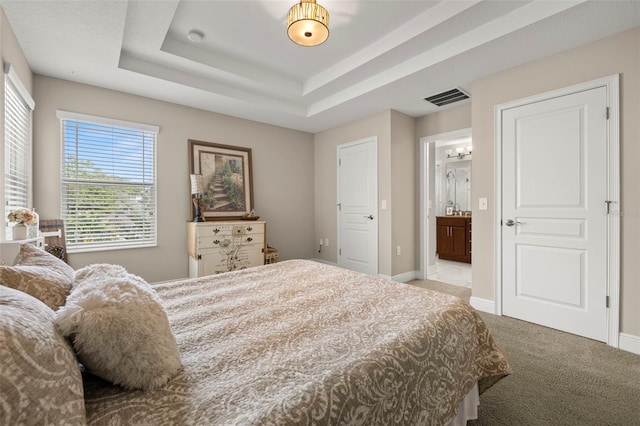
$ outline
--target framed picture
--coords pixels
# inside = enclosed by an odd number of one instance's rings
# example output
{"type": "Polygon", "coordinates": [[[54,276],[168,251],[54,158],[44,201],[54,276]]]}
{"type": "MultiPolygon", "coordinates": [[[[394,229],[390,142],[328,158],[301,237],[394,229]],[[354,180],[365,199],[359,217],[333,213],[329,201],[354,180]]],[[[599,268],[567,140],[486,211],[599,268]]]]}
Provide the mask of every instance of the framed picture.
{"type": "Polygon", "coordinates": [[[453,215],[453,207],[451,206],[447,206],[446,209],[446,215],[453,215]]]}
{"type": "Polygon", "coordinates": [[[194,140],[189,140],[190,174],[201,175],[202,191],[201,215],[207,220],[238,219],[248,214],[253,208],[252,175],[251,149],[205,142],[194,140]]]}

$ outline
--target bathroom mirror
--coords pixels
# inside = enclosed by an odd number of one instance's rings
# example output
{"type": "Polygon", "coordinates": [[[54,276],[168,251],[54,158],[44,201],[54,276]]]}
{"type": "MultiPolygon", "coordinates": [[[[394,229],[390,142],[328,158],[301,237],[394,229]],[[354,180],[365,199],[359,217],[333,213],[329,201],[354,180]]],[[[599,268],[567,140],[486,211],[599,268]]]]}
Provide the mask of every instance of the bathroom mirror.
{"type": "Polygon", "coordinates": [[[444,207],[453,207],[453,211],[471,211],[471,160],[464,160],[462,161],[455,161],[447,162],[444,171],[444,195],[444,207]]]}

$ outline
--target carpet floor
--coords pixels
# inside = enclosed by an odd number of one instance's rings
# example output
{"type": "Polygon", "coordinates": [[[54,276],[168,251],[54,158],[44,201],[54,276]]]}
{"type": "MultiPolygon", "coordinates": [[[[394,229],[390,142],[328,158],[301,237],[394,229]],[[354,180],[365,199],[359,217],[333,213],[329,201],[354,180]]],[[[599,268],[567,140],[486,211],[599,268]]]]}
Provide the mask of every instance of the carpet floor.
{"type": "MultiPolygon", "coordinates": [[[[556,425],[625,425],[640,425],[640,356],[610,347],[603,343],[507,317],[479,312],[487,324],[498,346],[504,350],[513,372],[480,396],[479,419],[468,422],[468,426],[556,425]]],[[[445,292],[469,300],[471,290],[432,281],[413,281],[408,284],[445,292]]]]}

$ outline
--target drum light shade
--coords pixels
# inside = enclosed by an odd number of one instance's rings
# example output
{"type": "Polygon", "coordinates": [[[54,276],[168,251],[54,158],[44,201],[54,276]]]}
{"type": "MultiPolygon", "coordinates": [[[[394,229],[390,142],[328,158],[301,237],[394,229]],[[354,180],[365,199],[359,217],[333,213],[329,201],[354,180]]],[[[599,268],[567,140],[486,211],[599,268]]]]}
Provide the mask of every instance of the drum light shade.
{"type": "Polygon", "coordinates": [[[296,43],[303,46],[315,46],[321,44],[326,41],[329,35],[329,15],[328,11],[314,0],[301,0],[299,4],[294,5],[289,11],[288,16],[288,35],[291,40],[296,43]]]}

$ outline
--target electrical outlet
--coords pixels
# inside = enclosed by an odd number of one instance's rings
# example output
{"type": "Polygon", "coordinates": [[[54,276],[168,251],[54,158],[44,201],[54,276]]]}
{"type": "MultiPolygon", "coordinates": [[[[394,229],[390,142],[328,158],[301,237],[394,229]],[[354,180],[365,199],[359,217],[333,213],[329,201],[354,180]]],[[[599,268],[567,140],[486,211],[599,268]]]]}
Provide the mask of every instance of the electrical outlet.
{"type": "Polygon", "coordinates": [[[328,247],[329,245],[329,240],[330,239],[326,238],[324,240],[324,246],[328,247]]]}
{"type": "Polygon", "coordinates": [[[401,255],[401,248],[402,247],[398,246],[396,248],[396,255],[399,256],[401,255]]]}
{"type": "Polygon", "coordinates": [[[383,209],[383,210],[387,208],[387,201],[385,200],[381,200],[381,209],[383,209]]]}

